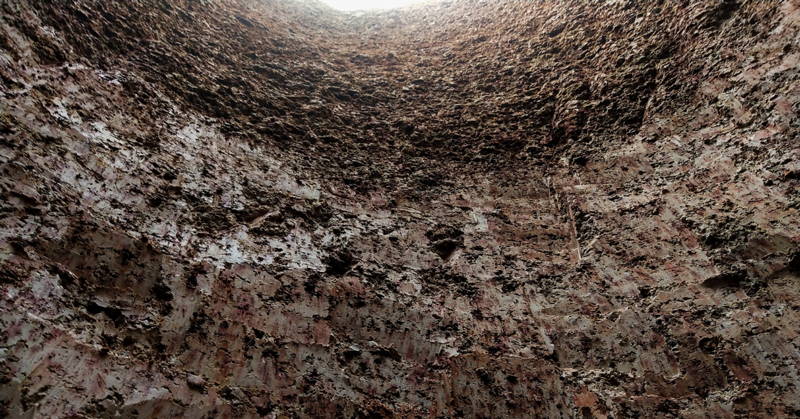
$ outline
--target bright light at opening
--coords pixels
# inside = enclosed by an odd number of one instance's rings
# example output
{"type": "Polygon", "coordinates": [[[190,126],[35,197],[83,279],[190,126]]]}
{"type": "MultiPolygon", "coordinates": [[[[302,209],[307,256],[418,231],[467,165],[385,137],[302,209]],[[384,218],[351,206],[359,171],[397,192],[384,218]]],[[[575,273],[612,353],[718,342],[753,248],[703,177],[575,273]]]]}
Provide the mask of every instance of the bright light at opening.
{"type": "Polygon", "coordinates": [[[344,11],[350,11],[376,9],[389,9],[403,6],[417,2],[421,0],[322,0],[327,4],[336,9],[344,11]]]}

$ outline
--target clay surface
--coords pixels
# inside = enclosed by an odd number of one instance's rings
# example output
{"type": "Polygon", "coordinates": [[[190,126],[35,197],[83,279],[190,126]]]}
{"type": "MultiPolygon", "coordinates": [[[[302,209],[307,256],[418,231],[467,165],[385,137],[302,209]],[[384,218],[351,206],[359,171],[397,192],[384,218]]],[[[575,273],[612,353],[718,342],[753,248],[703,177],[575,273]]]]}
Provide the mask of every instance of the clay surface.
{"type": "Polygon", "coordinates": [[[800,416],[800,119],[800,2],[771,0],[441,1],[385,12],[341,13],[313,1],[0,0],[0,417],[18,418],[385,418],[779,418],[800,416]]]}

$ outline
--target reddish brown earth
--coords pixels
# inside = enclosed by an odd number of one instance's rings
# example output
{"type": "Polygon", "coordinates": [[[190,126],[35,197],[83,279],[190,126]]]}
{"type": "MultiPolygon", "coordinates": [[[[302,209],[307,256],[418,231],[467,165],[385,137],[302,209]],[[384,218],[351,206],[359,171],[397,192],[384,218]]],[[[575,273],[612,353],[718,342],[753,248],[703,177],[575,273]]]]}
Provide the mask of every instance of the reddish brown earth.
{"type": "Polygon", "coordinates": [[[447,1],[380,13],[342,14],[310,1],[96,1],[2,0],[0,12],[0,416],[15,418],[249,417],[446,418],[779,418],[800,416],[800,145],[798,141],[800,2],[771,0],[599,1],[447,1]]]}

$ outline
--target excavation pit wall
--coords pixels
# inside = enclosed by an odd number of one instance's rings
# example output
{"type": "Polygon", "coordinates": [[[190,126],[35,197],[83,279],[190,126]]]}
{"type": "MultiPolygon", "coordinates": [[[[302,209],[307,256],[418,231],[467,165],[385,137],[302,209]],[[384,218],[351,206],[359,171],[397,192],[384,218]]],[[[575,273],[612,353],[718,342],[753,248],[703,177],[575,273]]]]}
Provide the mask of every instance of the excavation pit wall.
{"type": "Polygon", "coordinates": [[[541,1],[449,1],[375,13],[345,14],[314,2],[244,1],[218,2],[14,1],[0,4],[0,409],[8,417],[686,417],[787,417],[800,412],[798,375],[800,154],[797,125],[800,4],[793,1],[541,1]]]}

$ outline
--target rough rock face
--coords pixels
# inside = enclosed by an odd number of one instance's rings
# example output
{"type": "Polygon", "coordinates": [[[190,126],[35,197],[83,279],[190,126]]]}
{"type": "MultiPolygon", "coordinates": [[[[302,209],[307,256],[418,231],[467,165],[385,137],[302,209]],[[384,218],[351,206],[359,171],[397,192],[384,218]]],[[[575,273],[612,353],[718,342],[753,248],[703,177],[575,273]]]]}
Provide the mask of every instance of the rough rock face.
{"type": "Polygon", "coordinates": [[[800,416],[800,144],[798,140],[800,2],[771,0],[599,1],[446,1],[381,13],[341,14],[311,1],[2,0],[0,12],[0,417],[86,417],[296,418],[307,417],[774,418],[800,416]]]}

